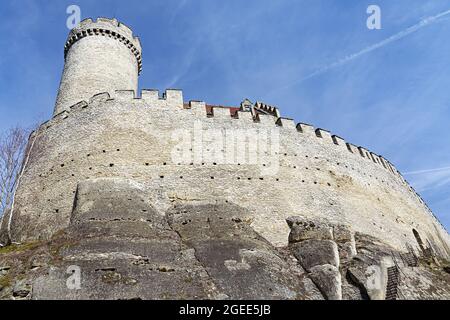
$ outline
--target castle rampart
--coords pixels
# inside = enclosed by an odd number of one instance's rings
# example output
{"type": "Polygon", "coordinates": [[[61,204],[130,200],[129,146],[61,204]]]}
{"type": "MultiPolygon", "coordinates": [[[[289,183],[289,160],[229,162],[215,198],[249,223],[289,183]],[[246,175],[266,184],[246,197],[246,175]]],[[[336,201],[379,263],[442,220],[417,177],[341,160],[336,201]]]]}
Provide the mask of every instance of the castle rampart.
{"type": "MultiPolygon", "coordinates": [[[[143,90],[138,97],[134,91],[124,90],[98,94],[88,100],[74,104],[40,127],[35,133],[36,141],[30,153],[30,159],[17,192],[11,226],[12,240],[17,242],[39,238],[47,238],[68,225],[78,183],[95,178],[120,177],[136,181],[145,186],[156,209],[163,214],[176,203],[224,200],[235,203],[251,212],[255,230],[275,245],[286,245],[289,229],[285,221],[288,216],[299,215],[352,225],[356,231],[373,236],[401,250],[406,250],[409,244],[417,244],[412,229],[418,230],[425,243],[429,243],[438,255],[449,257],[449,236],[422,200],[388,161],[362,147],[357,147],[328,131],[302,123],[295,125],[293,120],[268,114],[253,116],[251,111],[238,111],[234,118],[228,108],[213,108],[212,114],[207,114],[205,102],[195,101],[184,104],[181,90],[170,89],[160,97],[157,90],[143,90]],[[265,163],[175,162],[171,154],[180,142],[173,139],[173,132],[184,129],[189,136],[199,123],[203,130],[235,131],[246,130],[271,134],[275,131],[279,134],[279,148],[276,154],[280,169],[273,175],[261,174],[265,163]]],[[[267,150],[257,159],[267,159],[267,150]]]]}

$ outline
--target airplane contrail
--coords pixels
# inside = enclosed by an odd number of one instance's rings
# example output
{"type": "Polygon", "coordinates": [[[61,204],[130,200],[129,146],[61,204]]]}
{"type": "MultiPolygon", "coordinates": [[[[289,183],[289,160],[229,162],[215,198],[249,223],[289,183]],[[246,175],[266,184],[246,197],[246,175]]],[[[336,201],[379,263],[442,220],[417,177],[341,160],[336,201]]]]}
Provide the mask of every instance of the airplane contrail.
{"type": "Polygon", "coordinates": [[[375,44],[369,46],[363,49],[358,52],[348,55],[335,62],[320,68],[307,76],[295,81],[284,87],[280,88],[281,89],[287,88],[316,76],[324,73],[331,69],[341,66],[363,55],[371,52],[375,50],[383,47],[391,43],[403,38],[408,35],[422,28],[435,22],[439,19],[445,16],[450,14],[450,9],[433,16],[431,16],[421,20],[420,22],[401,31],[375,44]]]}
{"type": "Polygon", "coordinates": [[[427,173],[443,171],[450,171],[450,167],[443,167],[439,168],[429,169],[413,171],[404,173],[404,175],[411,175],[427,173]]]}

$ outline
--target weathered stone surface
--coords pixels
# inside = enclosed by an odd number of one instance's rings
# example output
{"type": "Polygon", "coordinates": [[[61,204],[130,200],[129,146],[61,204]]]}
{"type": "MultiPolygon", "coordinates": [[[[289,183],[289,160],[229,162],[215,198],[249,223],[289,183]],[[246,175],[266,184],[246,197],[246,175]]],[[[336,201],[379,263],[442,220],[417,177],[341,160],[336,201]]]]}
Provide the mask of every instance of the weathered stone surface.
{"type": "Polygon", "coordinates": [[[302,242],[296,243],[290,245],[292,253],[299,261],[303,268],[309,271],[314,266],[329,264],[339,268],[339,257],[338,248],[335,242],[328,240],[307,240],[302,242]]]}
{"type": "Polygon", "coordinates": [[[25,280],[20,280],[16,282],[13,288],[13,298],[18,299],[25,299],[29,297],[31,293],[32,289],[32,285],[25,280]]]}
{"type": "Polygon", "coordinates": [[[234,299],[246,298],[269,299],[296,299],[305,296],[304,282],[299,281],[288,262],[280,256],[273,247],[250,227],[251,220],[245,210],[235,205],[223,202],[212,205],[204,204],[196,206],[189,205],[185,206],[178,206],[168,212],[170,224],[180,235],[184,242],[195,249],[195,255],[213,279],[219,291],[234,299]]]}
{"type": "Polygon", "coordinates": [[[341,276],[339,269],[332,265],[326,264],[324,265],[319,265],[311,268],[310,276],[314,283],[318,286],[320,290],[328,300],[342,300],[342,291],[341,287],[342,283],[341,276]]]}
{"type": "MultiPolygon", "coordinates": [[[[70,226],[61,237],[50,242],[52,258],[40,251],[28,259],[33,290],[32,299],[244,299],[323,299],[321,293],[292,259],[273,246],[253,230],[247,211],[239,206],[226,202],[206,203],[195,205],[175,205],[164,215],[156,211],[147,200],[147,194],[140,185],[127,179],[110,178],[85,181],[78,187],[70,226]],[[74,266],[80,267],[81,285],[79,289],[67,287],[68,269],[74,266]]],[[[17,295],[25,296],[25,291],[17,290],[17,295]]]]}
{"type": "Polygon", "coordinates": [[[354,265],[348,269],[347,274],[350,279],[361,291],[365,295],[371,300],[384,300],[385,298],[387,280],[386,267],[384,266],[374,266],[354,265]]]}
{"type": "Polygon", "coordinates": [[[354,233],[349,226],[348,226],[340,224],[333,226],[333,238],[336,242],[345,243],[349,242],[353,242],[355,241],[354,237],[354,233]]]}
{"type": "Polygon", "coordinates": [[[339,256],[340,260],[349,260],[353,258],[353,257],[357,255],[356,247],[354,241],[352,242],[340,243],[338,244],[339,256]]]}
{"type": "Polygon", "coordinates": [[[320,240],[332,240],[333,238],[332,228],[327,224],[316,221],[308,220],[301,217],[291,217],[286,220],[291,229],[289,236],[289,243],[293,243],[311,239],[320,240]]]}

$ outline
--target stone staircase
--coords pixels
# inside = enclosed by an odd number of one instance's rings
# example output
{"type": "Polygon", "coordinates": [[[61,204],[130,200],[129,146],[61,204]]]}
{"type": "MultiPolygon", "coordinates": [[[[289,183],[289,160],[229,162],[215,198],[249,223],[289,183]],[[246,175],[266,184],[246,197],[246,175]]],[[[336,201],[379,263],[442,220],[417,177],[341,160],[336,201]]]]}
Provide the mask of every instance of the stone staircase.
{"type": "Polygon", "coordinates": [[[396,300],[397,298],[398,293],[399,275],[399,271],[396,265],[391,267],[388,267],[387,271],[388,273],[388,281],[386,289],[386,300],[396,300]]]}
{"type": "Polygon", "coordinates": [[[418,259],[414,253],[410,252],[411,253],[404,253],[400,254],[401,259],[406,266],[411,267],[417,267],[418,265],[418,259]]]}

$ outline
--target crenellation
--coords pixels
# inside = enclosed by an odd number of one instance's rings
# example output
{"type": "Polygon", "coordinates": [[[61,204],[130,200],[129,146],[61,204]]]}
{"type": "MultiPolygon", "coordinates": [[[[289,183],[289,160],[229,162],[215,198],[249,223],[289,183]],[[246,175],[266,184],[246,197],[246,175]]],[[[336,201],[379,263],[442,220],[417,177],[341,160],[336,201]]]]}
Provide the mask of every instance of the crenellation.
{"type": "Polygon", "coordinates": [[[159,98],[159,91],[155,89],[145,89],[141,90],[141,99],[145,102],[150,104],[154,104],[158,102],[159,98]]]}
{"type": "Polygon", "coordinates": [[[133,90],[115,90],[115,91],[112,96],[113,99],[116,99],[120,101],[131,101],[136,98],[136,92],[133,90]]]}
{"type": "Polygon", "coordinates": [[[213,107],[212,110],[212,114],[214,118],[223,119],[231,119],[230,109],[229,108],[217,107],[213,107]]]}
{"type": "Polygon", "coordinates": [[[323,140],[331,143],[333,140],[330,131],[319,128],[318,127],[315,131],[317,137],[320,138],[325,139],[323,140]]]}
{"type": "Polygon", "coordinates": [[[339,136],[335,135],[332,135],[332,139],[334,144],[340,146],[342,148],[344,148],[350,152],[351,152],[351,150],[347,148],[347,144],[345,140],[339,136]]]}
{"type": "Polygon", "coordinates": [[[165,100],[166,103],[172,107],[176,107],[182,109],[184,104],[182,90],[176,89],[165,89],[167,90],[163,93],[163,97],[162,100],[165,100]]]}
{"type": "Polygon", "coordinates": [[[304,123],[298,123],[297,126],[297,130],[301,132],[310,136],[312,136],[316,137],[315,128],[311,125],[304,123]]]}
{"type": "Polygon", "coordinates": [[[274,116],[266,114],[258,114],[258,118],[259,122],[260,123],[265,126],[274,126],[277,119],[274,116]]]}
{"type": "Polygon", "coordinates": [[[253,123],[254,121],[254,119],[251,111],[237,111],[238,119],[239,119],[247,124],[253,123]]]}
{"type": "Polygon", "coordinates": [[[281,117],[276,120],[276,125],[280,126],[287,129],[296,129],[296,125],[293,119],[289,118],[288,118],[281,117]]]}

